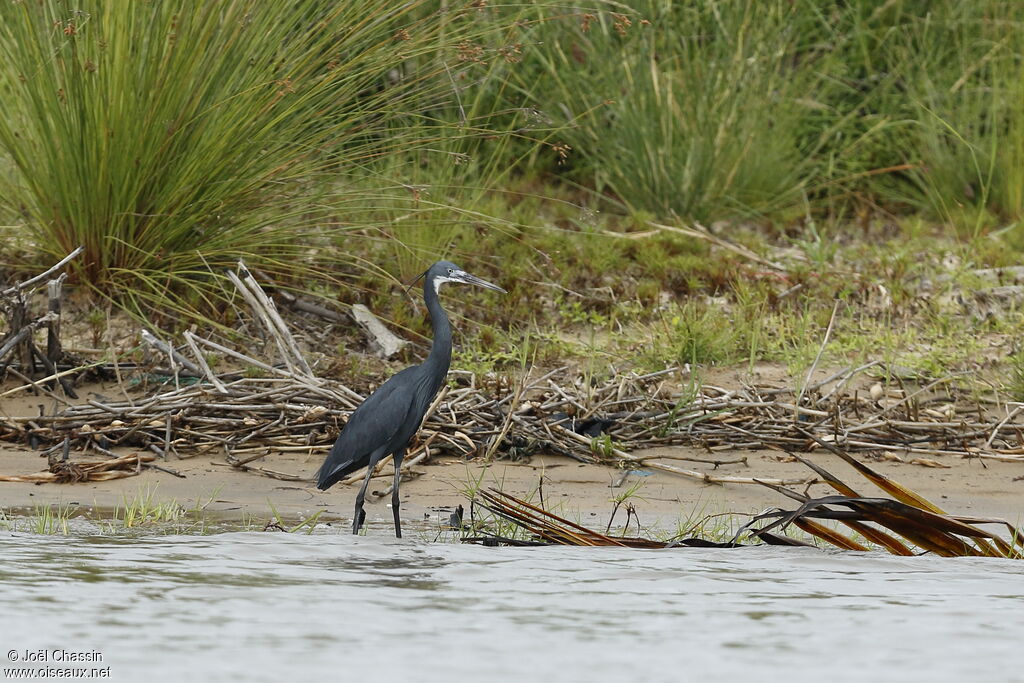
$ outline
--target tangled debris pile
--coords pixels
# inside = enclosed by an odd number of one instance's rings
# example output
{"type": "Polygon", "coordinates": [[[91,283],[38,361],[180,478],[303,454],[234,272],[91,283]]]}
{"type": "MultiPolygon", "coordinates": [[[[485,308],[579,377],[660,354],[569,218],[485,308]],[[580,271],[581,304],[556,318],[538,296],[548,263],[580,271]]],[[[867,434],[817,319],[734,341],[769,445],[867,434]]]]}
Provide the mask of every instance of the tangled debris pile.
{"type": "Polygon", "coordinates": [[[144,463],[148,463],[155,459],[153,455],[135,454],[109,458],[101,461],[73,461],[69,460],[70,441],[65,441],[62,456],[56,457],[56,451],[50,453],[48,459],[48,470],[41,472],[24,475],[0,475],[0,481],[9,482],[53,483],[70,483],[111,480],[135,475],[139,473],[144,463]]]}
{"type": "MultiPolygon", "coordinates": [[[[454,383],[437,397],[403,466],[412,467],[440,451],[463,456],[517,459],[541,452],[616,466],[652,468],[708,482],[787,486],[812,482],[814,477],[770,480],[688,470],[658,458],[634,456],[633,449],[672,444],[697,445],[710,453],[708,458],[683,458],[721,466],[745,464],[745,458],[714,458],[715,451],[763,449],[805,451],[829,445],[851,451],[902,457],[925,466],[942,466],[935,456],[1024,461],[1024,424],[1017,420],[1021,405],[996,403],[982,410],[976,400],[966,401],[947,376],[910,390],[899,382],[887,390],[877,381],[868,389],[851,387],[868,372],[887,373],[881,361],[843,370],[799,389],[762,386],[728,389],[695,382],[686,369],[672,368],[645,374],[615,371],[599,382],[562,368],[523,375],[516,387],[483,389],[471,373],[453,373],[454,383]]],[[[183,345],[175,347],[146,332],[142,337],[168,361],[169,380],[144,397],[73,403],[71,381],[87,367],[59,371],[59,355],[38,366],[40,353],[23,355],[19,364],[0,356],[4,369],[25,382],[1,395],[34,390],[56,399],[62,407],[49,415],[0,415],[0,439],[59,449],[67,441],[76,450],[116,457],[115,447],[139,449],[163,458],[221,454],[231,466],[287,480],[306,480],[306,476],[252,464],[282,451],[313,453],[327,449],[363,396],[342,383],[315,376],[271,298],[242,264],[230,277],[277,350],[278,359],[266,362],[186,331],[183,345]],[[204,353],[224,356],[245,369],[214,374],[204,353]],[[40,379],[31,379],[39,368],[49,373],[40,379]],[[63,390],[53,382],[65,380],[63,390]]],[[[59,330],[59,305],[42,318],[8,317],[12,326],[0,346],[4,350],[31,342],[35,327],[59,330]]],[[[24,302],[24,292],[58,269],[68,258],[44,274],[4,292],[6,298],[24,302]]],[[[170,468],[141,460],[145,467],[170,468]]],[[[361,480],[359,472],[346,481],[361,480]]]]}

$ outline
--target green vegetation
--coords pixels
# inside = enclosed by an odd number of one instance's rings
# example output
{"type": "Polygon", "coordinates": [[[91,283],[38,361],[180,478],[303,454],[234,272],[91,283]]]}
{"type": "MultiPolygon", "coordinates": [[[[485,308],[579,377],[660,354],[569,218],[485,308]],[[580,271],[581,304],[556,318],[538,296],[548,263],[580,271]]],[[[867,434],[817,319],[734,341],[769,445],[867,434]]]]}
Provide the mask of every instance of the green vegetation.
{"type": "Polygon", "coordinates": [[[69,531],[69,526],[68,522],[73,513],[73,509],[70,505],[60,504],[55,506],[49,505],[36,506],[28,528],[34,533],[44,535],[62,534],[67,535],[69,531]]]}
{"type": "Polygon", "coordinates": [[[201,535],[234,531],[263,531],[276,530],[294,533],[303,530],[308,534],[316,528],[321,511],[297,521],[283,517],[272,504],[269,505],[271,513],[266,520],[244,515],[240,520],[209,512],[206,507],[218,497],[218,490],[203,499],[199,497],[192,507],[185,507],[175,500],[158,498],[156,488],[147,486],[131,496],[123,496],[121,502],[112,509],[84,508],[76,504],[61,503],[39,505],[27,510],[0,509],[0,529],[10,531],[44,535],[95,534],[109,535],[128,534],[180,534],[201,535]]]}
{"type": "MultiPolygon", "coordinates": [[[[122,497],[122,502],[113,512],[113,522],[120,522],[120,526],[125,529],[129,529],[147,525],[176,524],[181,523],[188,513],[185,509],[173,501],[158,501],[154,499],[155,491],[147,486],[144,491],[139,491],[130,499],[126,496],[122,497]]],[[[201,511],[197,504],[197,512],[201,511]]]]}
{"type": "Polygon", "coordinates": [[[317,522],[323,511],[320,510],[296,524],[292,524],[286,521],[280,514],[276,508],[268,499],[267,503],[271,510],[272,514],[271,520],[266,525],[264,530],[276,530],[288,533],[295,533],[303,529],[307,535],[312,534],[316,527],[317,522]]]}
{"type": "Polygon", "coordinates": [[[195,5],[185,2],[147,3],[8,2],[0,15],[0,139],[9,183],[2,194],[23,224],[26,247],[48,259],[84,244],[87,255],[73,265],[82,281],[136,310],[164,307],[171,302],[208,310],[217,291],[209,285],[211,274],[244,256],[262,268],[294,278],[321,265],[309,253],[327,237],[352,229],[348,217],[374,193],[363,186],[369,161],[436,137],[421,110],[442,86],[443,63],[426,57],[475,36],[472,24],[430,9],[427,3],[364,2],[273,5],[250,1],[195,5]]]}
{"type": "Polygon", "coordinates": [[[515,369],[524,332],[531,337],[534,363],[552,363],[569,355],[656,370],[668,364],[783,363],[798,374],[813,362],[836,299],[842,302],[824,360],[879,358],[931,375],[964,366],[983,368],[1007,357],[1024,326],[1016,298],[993,308],[973,295],[1004,283],[977,278],[979,268],[1016,265],[1024,245],[1018,225],[1024,205],[1024,4],[1008,0],[858,0],[841,4],[791,0],[561,4],[363,0],[282,5],[239,0],[217,4],[66,2],[7,2],[0,14],[0,224],[9,226],[4,261],[45,264],[83,243],[87,255],[74,263],[76,281],[135,314],[172,326],[203,320],[226,331],[236,322],[218,273],[241,256],[280,285],[342,304],[365,303],[410,338],[426,332],[423,316],[395,287],[441,255],[498,278],[511,293],[499,307],[481,307],[482,295],[470,291],[452,308],[465,335],[460,363],[481,371],[515,369]],[[699,222],[711,227],[702,240],[685,231],[699,222]],[[739,251],[711,246],[715,239],[738,245],[739,251]]]}

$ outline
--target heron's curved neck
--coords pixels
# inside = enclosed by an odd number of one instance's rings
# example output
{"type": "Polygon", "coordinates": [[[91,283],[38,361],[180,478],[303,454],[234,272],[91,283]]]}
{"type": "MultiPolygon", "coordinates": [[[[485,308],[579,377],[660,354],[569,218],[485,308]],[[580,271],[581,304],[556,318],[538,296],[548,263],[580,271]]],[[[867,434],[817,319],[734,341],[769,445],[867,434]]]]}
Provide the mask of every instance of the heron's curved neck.
{"type": "Polygon", "coordinates": [[[452,334],[449,319],[440,302],[433,278],[427,278],[424,283],[424,299],[430,315],[433,337],[432,347],[426,363],[443,368],[442,373],[446,373],[450,365],[452,348],[452,334]]]}

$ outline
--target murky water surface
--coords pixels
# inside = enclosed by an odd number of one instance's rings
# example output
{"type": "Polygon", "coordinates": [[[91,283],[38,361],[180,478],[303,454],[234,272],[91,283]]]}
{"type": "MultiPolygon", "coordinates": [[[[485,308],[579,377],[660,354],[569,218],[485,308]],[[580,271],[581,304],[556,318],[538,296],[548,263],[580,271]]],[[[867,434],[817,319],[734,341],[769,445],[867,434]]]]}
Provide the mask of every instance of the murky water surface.
{"type": "Polygon", "coordinates": [[[489,548],[388,539],[385,530],[375,530],[358,539],[338,532],[307,535],[256,532],[143,538],[39,536],[5,531],[0,536],[0,667],[110,667],[110,680],[137,681],[397,681],[693,681],[716,680],[803,681],[840,680],[1023,681],[1020,641],[1024,631],[1024,563],[999,560],[914,558],[773,548],[635,551],[565,548],[489,548]],[[100,652],[103,662],[67,663],[67,653],[100,652]],[[50,662],[10,663],[43,650],[50,662]]]}

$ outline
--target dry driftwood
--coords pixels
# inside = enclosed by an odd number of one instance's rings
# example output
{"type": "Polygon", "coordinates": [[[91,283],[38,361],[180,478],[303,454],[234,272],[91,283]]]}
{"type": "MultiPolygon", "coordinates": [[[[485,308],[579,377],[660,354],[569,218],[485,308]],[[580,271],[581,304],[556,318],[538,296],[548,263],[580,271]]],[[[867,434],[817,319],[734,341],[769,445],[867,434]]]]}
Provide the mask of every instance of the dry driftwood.
{"type": "Polygon", "coordinates": [[[138,475],[144,463],[154,460],[156,456],[132,454],[100,461],[73,461],[61,459],[51,462],[48,471],[24,475],[0,475],[0,481],[9,482],[53,483],[73,483],[110,480],[138,475]]]}
{"type": "Polygon", "coordinates": [[[361,304],[352,304],[351,311],[353,318],[364,330],[370,339],[372,347],[378,356],[385,359],[390,358],[402,350],[408,343],[395,335],[365,306],[361,304]]]}
{"type": "Polygon", "coordinates": [[[8,299],[28,290],[60,270],[68,263],[75,258],[84,250],[84,246],[79,246],[58,262],[45,271],[25,281],[16,284],[0,292],[0,300],[8,299]]]}
{"type": "Polygon", "coordinates": [[[45,280],[60,270],[84,249],[79,247],[45,271],[33,277],[9,287],[0,292],[0,309],[4,312],[8,325],[8,332],[0,342],[0,365],[26,381],[38,392],[47,393],[50,389],[45,389],[34,382],[37,361],[50,375],[45,381],[53,387],[53,380],[58,381],[67,397],[78,398],[71,383],[56,371],[63,358],[63,353],[59,338],[60,328],[62,286],[66,276],[66,272],[47,282],[48,309],[45,314],[33,319],[29,311],[29,299],[34,289],[45,280]],[[34,339],[35,330],[46,327],[48,333],[45,353],[38,348],[34,339]],[[18,370],[13,370],[9,356],[16,356],[18,370]]]}

